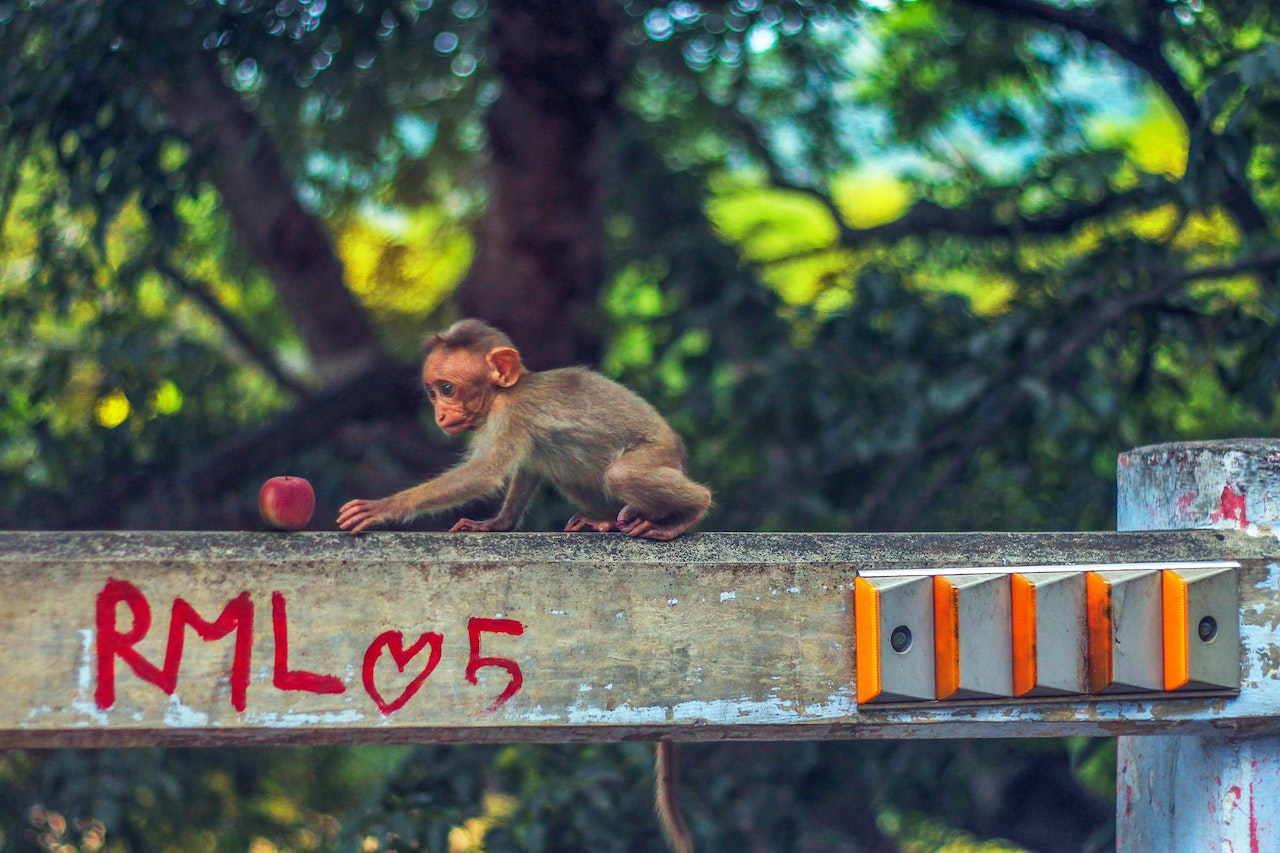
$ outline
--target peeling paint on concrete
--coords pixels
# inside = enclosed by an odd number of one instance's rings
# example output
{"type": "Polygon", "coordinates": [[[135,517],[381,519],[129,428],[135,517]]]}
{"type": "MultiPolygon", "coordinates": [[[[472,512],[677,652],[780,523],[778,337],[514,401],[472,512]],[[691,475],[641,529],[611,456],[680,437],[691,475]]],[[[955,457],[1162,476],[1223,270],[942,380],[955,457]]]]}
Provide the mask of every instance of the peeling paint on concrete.
{"type": "MultiPolygon", "coordinates": [[[[1241,586],[1241,634],[1242,690],[1239,697],[1209,710],[1224,717],[1239,712],[1246,703],[1260,723],[1246,726],[1228,718],[1220,721],[1233,739],[1212,736],[1122,737],[1119,742],[1117,800],[1117,852],[1144,853],[1156,850],[1259,851],[1280,849],[1280,739],[1277,735],[1280,705],[1280,563],[1269,558],[1253,570],[1251,582],[1241,586]]],[[[1167,445],[1124,453],[1118,468],[1119,499],[1118,526],[1122,529],[1236,528],[1255,540],[1272,539],[1280,525],[1280,512],[1274,497],[1280,486],[1280,443],[1270,439],[1167,445]]]]}
{"type": "Polygon", "coordinates": [[[164,725],[172,727],[181,728],[200,728],[210,725],[210,715],[188,707],[182,703],[180,697],[175,694],[170,699],[163,716],[164,725]]]}
{"type": "MultiPolygon", "coordinates": [[[[366,715],[353,710],[315,714],[247,714],[248,722],[268,728],[293,728],[319,726],[352,725],[359,723],[366,719],[366,715]]],[[[384,719],[383,724],[387,724],[384,719]]]]}

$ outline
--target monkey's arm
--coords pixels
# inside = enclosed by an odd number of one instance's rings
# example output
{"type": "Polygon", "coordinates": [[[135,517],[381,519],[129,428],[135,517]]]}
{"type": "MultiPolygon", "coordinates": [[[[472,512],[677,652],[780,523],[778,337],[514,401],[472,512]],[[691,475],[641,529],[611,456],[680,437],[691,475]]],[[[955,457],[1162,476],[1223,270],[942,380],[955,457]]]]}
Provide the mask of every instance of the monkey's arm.
{"type": "Polygon", "coordinates": [[[341,507],[337,522],[342,529],[356,534],[371,526],[406,520],[426,512],[441,510],[481,498],[500,490],[523,454],[523,443],[518,441],[498,442],[491,440],[488,435],[477,436],[475,448],[467,461],[429,481],[380,500],[353,500],[341,507]]]}
{"type": "Polygon", "coordinates": [[[540,481],[538,476],[519,469],[509,485],[498,515],[485,521],[474,521],[463,517],[451,528],[451,532],[502,532],[514,530],[520,520],[540,481]]]}

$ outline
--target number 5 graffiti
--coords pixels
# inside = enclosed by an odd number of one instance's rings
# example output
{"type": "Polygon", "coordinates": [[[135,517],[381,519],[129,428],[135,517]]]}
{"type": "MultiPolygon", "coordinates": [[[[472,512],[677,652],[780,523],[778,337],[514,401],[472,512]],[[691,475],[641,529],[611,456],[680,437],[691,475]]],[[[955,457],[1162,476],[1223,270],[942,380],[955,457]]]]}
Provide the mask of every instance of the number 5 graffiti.
{"type": "Polygon", "coordinates": [[[468,632],[470,643],[470,654],[465,673],[466,680],[473,685],[479,684],[477,674],[480,669],[488,667],[496,667],[504,669],[510,674],[511,680],[504,690],[486,710],[486,713],[494,711],[510,699],[523,686],[523,674],[517,663],[510,659],[498,657],[484,657],[479,654],[482,633],[501,633],[518,636],[524,633],[524,625],[514,619],[471,617],[468,622],[468,632]]]}

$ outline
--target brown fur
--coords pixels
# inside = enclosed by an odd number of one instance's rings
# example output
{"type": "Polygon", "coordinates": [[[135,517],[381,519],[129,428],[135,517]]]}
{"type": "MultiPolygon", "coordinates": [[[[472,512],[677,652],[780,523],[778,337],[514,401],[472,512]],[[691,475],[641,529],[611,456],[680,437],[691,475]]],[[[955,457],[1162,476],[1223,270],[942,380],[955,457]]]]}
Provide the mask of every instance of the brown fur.
{"type": "Polygon", "coordinates": [[[655,768],[655,809],[664,837],[673,853],[694,853],[694,844],[683,818],[676,795],[677,783],[674,756],[674,745],[668,741],[658,741],[656,745],[655,768]]]}
{"type": "Polygon", "coordinates": [[[506,494],[499,515],[484,521],[458,520],[454,531],[514,530],[539,481],[548,480],[582,511],[565,526],[570,532],[620,530],[631,536],[670,540],[693,527],[705,514],[711,502],[710,491],[686,477],[683,442],[650,404],[619,384],[583,367],[537,372],[525,370],[507,335],[477,320],[465,320],[427,339],[424,378],[440,427],[451,434],[472,430],[475,434],[470,454],[460,465],[427,482],[384,499],[351,501],[341,509],[338,524],[352,533],[502,492],[506,494]]]}
{"type": "Polygon", "coordinates": [[[495,328],[478,320],[469,319],[456,322],[447,329],[429,336],[424,342],[423,351],[424,359],[437,349],[442,348],[472,350],[486,352],[496,348],[514,348],[514,344],[506,334],[495,328]]]}

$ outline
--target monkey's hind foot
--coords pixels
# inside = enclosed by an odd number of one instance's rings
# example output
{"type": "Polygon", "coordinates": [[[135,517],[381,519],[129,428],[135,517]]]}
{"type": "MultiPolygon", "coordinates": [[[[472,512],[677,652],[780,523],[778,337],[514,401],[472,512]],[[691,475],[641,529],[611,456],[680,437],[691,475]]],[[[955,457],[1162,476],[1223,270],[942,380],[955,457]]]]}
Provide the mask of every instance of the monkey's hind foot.
{"type": "Polygon", "coordinates": [[[601,521],[592,519],[581,513],[577,513],[567,523],[564,529],[565,532],[589,532],[606,533],[618,529],[612,520],[601,521]]]}
{"type": "Polygon", "coordinates": [[[697,518],[687,519],[676,517],[655,522],[642,516],[638,509],[626,504],[619,514],[617,521],[617,529],[633,538],[647,538],[659,541],[671,541],[694,526],[697,518]]]}

